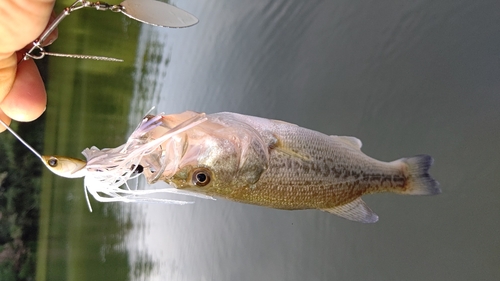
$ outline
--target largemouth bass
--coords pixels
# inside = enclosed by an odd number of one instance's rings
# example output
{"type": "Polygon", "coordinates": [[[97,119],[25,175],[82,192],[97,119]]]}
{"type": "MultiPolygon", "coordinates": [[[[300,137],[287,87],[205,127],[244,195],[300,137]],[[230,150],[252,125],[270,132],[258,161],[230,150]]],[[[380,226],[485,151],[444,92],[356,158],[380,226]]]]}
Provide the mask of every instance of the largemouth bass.
{"type": "MultiPolygon", "coordinates": [[[[384,163],[365,155],[361,150],[362,142],[356,138],[344,136],[331,136],[286,122],[226,112],[206,115],[188,111],[180,114],[166,115],[147,115],[125,145],[118,148],[100,150],[94,147],[83,152],[87,159],[87,179],[92,172],[93,184],[104,182],[121,184],[129,178],[138,174],[144,175],[148,182],[165,181],[177,189],[204,195],[228,199],[239,202],[286,210],[319,209],[350,220],[368,223],[376,222],[378,218],[361,199],[362,195],[383,192],[413,195],[434,195],[440,193],[438,183],[427,173],[434,160],[426,154],[384,163]],[[102,175],[116,174],[123,178],[106,179],[102,175]]],[[[47,164],[52,171],[56,168],[47,164]]],[[[109,196],[114,196],[100,189],[109,196]]]]}

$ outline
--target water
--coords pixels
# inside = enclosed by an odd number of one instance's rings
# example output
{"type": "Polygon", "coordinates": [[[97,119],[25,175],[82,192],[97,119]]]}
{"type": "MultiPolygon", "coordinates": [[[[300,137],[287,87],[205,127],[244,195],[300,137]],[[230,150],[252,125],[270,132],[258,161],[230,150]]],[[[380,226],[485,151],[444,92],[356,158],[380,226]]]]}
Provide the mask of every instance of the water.
{"type": "MultiPolygon", "coordinates": [[[[363,151],[370,156],[387,161],[422,153],[431,154],[436,161],[430,172],[441,184],[443,194],[433,197],[403,196],[388,194],[366,196],[365,201],[381,218],[374,226],[354,223],[320,211],[282,211],[219,200],[215,201],[196,199],[196,204],[187,206],[171,206],[155,204],[114,205],[123,219],[118,221],[123,239],[115,248],[123,254],[113,262],[121,264],[132,280],[500,280],[500,226],[497,217],[500,212],[498,181],[500,124],[499,99],[500,2],[496,1],[236,1],[206,2],[195,0],[175,4],[200,18],[200,23],[193,28],[173,30],[142,26],[139,37],[128,120],[130,132],[143,114],[153,106],[159,111],[173,113],[191,110],[206,112],[230,111],[284,120],[329,134],[356,136],[363,141],[363,151]]],[[[107,136],[100,141],[99,147],[116,146],[120,142],[107,136]]],[[[106,281],[116,275],[109,271],[100,276],[106,281]]],[[[126,118],[122,110],[108,118],[126,118]]],[[[98,266],[109,268],[111,261],[107,259],[98,266]]],[[[91,220],[99,221],[101,216],[95,214],[91,220]]]]}

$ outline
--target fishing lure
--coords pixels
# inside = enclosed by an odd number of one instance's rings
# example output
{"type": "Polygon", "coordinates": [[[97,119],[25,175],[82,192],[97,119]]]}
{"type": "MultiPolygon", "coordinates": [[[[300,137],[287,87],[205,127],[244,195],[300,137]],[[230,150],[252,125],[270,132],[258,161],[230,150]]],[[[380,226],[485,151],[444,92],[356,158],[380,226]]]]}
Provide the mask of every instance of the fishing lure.
{"type": "Polygon", "coordinates": [[[54,20],[36,40],[32,42],[32,46],[24,56],[22,60],[35,59],[42,59],[47,55],[54,56],[76,58],[122,62],[122,60],[108,57],[73,54],[64,54],[48,52],[43,48],[45,41],[61,22],[65,18],[73,12],[85,8],[91,8],[100,11],[108,11],[125,14],[128,17],[143,23],[162,27],[179,28],[192,26],[198,23],[198,19],[187,12],[174,6],[161,2],[153,0],[126,0],[117,5],[111,5],[104,2],[93,2],[85,0],[78,0],[70,6],[65,8],[63,12],[57,16],[54,20]]]}
{"type": "Polygon", "coordinates": [[[89,192],[98,202],[156,202],[181,205],[194,203],[189,201],[175,200],[156,198],[152,195],[162,193],[171,193],[207,199],[214,199],[213,197],[173,188],[149,189],[132,189],[126,181],[136,178],[143,173],[143,168],[139,163],[144,158],[151,159],[149,174],[154,164],[160,172],[159,162],[167,156],[161,150],[160,145],[172,137],[205,121],[205,114],[199,114],[173,128],[157,139],[152,140],[148,134],[151,129],[160,125],[162,118],[144,118],[137,128],[122,146],[100,150],[95,147],[85,149],[82,153],[89,161],[84,161],[76,158],[52,155],[51,156],[41,155],[8,126],[5,122],[0,119],[0,123],[24,145],[35,154],[50,171],[59,176],[67,178],[79,178],[84,177],[84,186],[86,199],[90,212],[92,209],[88,195],[89,192]]]}

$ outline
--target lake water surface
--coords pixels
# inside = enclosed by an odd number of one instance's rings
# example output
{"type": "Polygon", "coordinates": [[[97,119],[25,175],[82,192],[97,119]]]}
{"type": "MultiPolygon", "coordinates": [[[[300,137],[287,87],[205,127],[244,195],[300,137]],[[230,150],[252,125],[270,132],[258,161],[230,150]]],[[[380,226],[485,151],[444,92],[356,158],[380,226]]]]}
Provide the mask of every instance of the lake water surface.
{"type": "MultiPolygon", "coordinates": [[[[87,212],[81,182],[56,179],[46,174],[54,182],[50,190],[60,190],[71,184],[71,191],[62,191],[49,216],[54,223],[46,228],[42,273],[37,274],[40,280],[175,280],[500,280],[500,172],[500,1],[301,1],[297,0],[215,1],[190,0],[173,3],[199,17],[199,25],[184,29],[164,29],[141,25],[137,34],[131,31],[138,26],[118,20],[120,35],[140,38],[127,56],[135,56],[123,69],[98,62],[82,62],[73,78],[72,109],[69,114],[85,136],[78,142],[67,136],[72,128],[58,118],[58,106],[65,94],[53,88],[47,114],[53,127],[46,132],[53,135],[64,127],[59,146],[45,148],[51,153],[76,155],[87,146],[110,147],[119,146],[153,105],[158,112],[175,113],[190,110],[210,113],[228,111],[284,120],[328,134],[355,136],[363,141],[363,152],[375,158],[386,161],[423,153],[432,155],[436,161],[430,172],[440,183],[444,194],[432,197],[404,196],[389,194],[367,196],[363,199],[381,217],[378,223],[369,225],[351,222],[321,211],[283,211],[219,200],[195,199],[196,204],[184,206],[153,204],[104,204],[91,200],[96,210],[91,214],[87,212]],[[89,91],[88,85],[97,83],[102,92],[89,91]]],[[[49,83],[68,83],[68,74],[57,74],[49,83]]],[[[113,37],[113,49],[126,48],[126,41],[113,37]]],[[[102,54],[102,48],[93,47],[91,52],[102,54]]]]}

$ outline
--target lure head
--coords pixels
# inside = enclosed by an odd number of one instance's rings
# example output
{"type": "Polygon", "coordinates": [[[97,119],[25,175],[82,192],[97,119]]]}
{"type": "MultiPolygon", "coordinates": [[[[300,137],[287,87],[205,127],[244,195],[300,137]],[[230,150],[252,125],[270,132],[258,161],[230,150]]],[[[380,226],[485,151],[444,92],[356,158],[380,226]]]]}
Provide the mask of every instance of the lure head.
{"type": "Polygon", "coordinates": [[[59,176],[67,178],[75,178],[84,177],[86,174],[86,170],[85,168],[87,163],[82,160],[74,158],[61,156],[42,156],[43,161],[45,165],[50,171],[59,176]]]}

